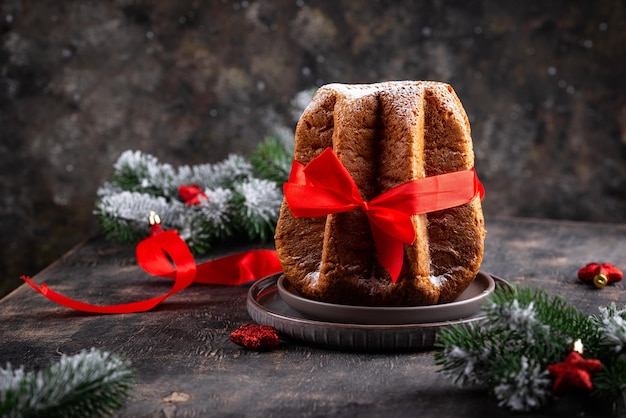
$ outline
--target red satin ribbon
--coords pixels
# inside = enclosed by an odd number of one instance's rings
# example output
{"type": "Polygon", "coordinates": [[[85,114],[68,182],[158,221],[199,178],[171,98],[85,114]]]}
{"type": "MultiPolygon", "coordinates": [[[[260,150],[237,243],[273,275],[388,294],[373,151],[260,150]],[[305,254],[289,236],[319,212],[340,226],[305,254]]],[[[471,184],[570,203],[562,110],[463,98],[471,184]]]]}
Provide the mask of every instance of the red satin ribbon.
{"type": "Polygon", "coordinates": [[[60,305],[80,311],[107,314],[136,313],[150,310],[169,297],[194,283],[225,285],[236,286],[280,272],[282,268],[279,262],[275,250],[253,250],[224,257],[197,265],[194,258],[187,245],[174,230],[162,231],[158,225],[153,227],[150,237],[143,240],[136,246],[136,253],[138,264],[147,272],[153,275],[166,278],[174,279],[174,283],[169,292],[158,297],[129,303],[103,306],[95,305],[75,300],[51,290],[44,282],[40,287],[28,277],[22,275],[22,279],[34,289],[50,300],[60,305]]]}
{"type": "Polygon", "coordinates": [[[289,180],[284,186],[284,192],[289,208],[295,217],[316,217],[359,209],[366,212],[377,251],[379,261],[389,272],[393,281],[397,281],[403,262],[404,244],[411,244],[417,239],[411,216],[449,208],[464,204],[479,196],[484,197],[484,189],[477,176],[474,169],[433,176],[407,182],[385,192],[368,202],[364,201],[356,184],[347,170],[330,147],[305,166],[294,160],[289,180]]]}

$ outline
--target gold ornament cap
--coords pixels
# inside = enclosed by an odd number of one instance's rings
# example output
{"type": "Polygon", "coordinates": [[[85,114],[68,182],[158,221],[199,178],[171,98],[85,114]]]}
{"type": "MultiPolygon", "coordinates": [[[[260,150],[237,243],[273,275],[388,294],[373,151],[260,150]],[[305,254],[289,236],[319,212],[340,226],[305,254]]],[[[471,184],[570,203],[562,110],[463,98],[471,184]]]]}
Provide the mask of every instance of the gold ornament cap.
{"type": "Polygon", "coordinates": [[[608,278],[605,274],[601,273],[596,275],[595,275],[593,279],[593,283],[597,288],[601,289],[605,287],[608,283],[608,278]]]}

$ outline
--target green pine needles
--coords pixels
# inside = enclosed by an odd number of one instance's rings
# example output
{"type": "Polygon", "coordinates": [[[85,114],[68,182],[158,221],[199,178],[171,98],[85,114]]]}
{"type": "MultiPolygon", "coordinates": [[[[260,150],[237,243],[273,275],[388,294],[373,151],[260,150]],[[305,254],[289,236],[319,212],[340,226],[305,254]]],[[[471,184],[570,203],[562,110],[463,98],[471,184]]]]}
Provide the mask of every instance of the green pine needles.
{"type": "Polygon", "coordinates": [[[549,297],[544,291],[513,287],[498,290],[482,308],[486,319],[466,325],[457,325],[441,330],[436,345],[435,361],[443,373],[460,386],[472,385],[486,388],[496,399],[499,406],[515,411],[527,411],[537,409],[547,404],[552,398],[552,380],[547,371],[547,366],[561,362],[567,354],[573,341],[580,339],[583,343],[585,357],[601,360],[604,369],[593,377],[593,396],[600,397],[615,405],[621,403],[626,392],[626,307],[620,310],[613,305],[600,309],[600,314],[588,316],[558,297],[549,297]]]}
{"type": "Polygon", "coordinates": [[[279,183],[285,182],[291,172],[292,156],[292,152],[286,152],[284,145],[276,140],[271,139],[267,139],[257,146],[257,150],[252,154],[251,159],[252,165],[255,169],[256,174],[261,177],[279,183]]]}
{"type": "Polygon", "coordinates": [[[239,155],[231,155],[222,162],[175,168],[168,164],[159,162],[156,157],[137,151],[126,151],[117,160],[111,180],[100,187],[94,212],[107,238],[122,242],[135,243],[147,236],[149,228],[147,218],[150,211],[157,212],[165,229],[176,229],[195,254],[202,254],[217,243],[236,237],[243,237],[251,241],[266,241],[272,239],[282,200],[282,183],[287,180],[291,166],[292,152],[288,146],[275,139],[267,138],[257,148],[249,160],[239,155]],[[199,199],[199,204],[187,205],[178,194],[179,186],[197,185],[207,196],[199,199]]]}
{"type": "Polygon", "coordinates": [[[130,396],[133,374],[129,362],[118,355],[92,348],[71,356],[63,355],[59,361],[38,372],[25,372],[23,368],[13,369],[10,364],[4,369],[0,368],[0,416],[4,418],[21,417],[98,417],[109,416],[114,412],[122,408],[130,396]]]}

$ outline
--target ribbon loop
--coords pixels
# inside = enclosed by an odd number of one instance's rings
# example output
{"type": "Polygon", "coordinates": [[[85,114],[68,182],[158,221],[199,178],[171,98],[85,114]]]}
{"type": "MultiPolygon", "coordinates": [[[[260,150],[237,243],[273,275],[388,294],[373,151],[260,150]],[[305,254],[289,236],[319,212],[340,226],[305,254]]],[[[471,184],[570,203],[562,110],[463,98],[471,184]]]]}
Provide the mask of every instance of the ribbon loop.
{"type": "Polygon", "coordinates": [[[389,272],[395,283],[401,270],[405,244],[412,244],[417,237],[411,216],[458,206],[469,202],[478,196],[482,199],[484,195],[484,189],[478,178],[474,169],[433,176],[407,182],[385,192],[368,202],[363,199],[356,183],[330,147],[305,166],[295,160],[289,180],[284,186],[284,193],[290,210],[295,217],[317,217],[359,209],[367,214],[379,261],[389,272]]]}

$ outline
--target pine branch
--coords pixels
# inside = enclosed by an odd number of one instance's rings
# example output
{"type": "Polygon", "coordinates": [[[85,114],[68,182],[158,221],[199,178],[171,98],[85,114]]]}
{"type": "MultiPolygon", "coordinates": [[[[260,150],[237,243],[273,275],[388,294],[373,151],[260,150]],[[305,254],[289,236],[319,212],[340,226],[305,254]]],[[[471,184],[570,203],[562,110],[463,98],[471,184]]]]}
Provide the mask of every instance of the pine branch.
{"type": "Polygon", "coordinates": [[[157,158],[151,155],[136,151],[124,151],[114,165],[115,171],[110,182],[115,186],[125,190],[146,193],[155,196],[168,196],[172,191],[172,185],[175,175],[173,168],[168,164],[160,164],[157,158]]]}
{"type": "Polygon", "coordinates": [[[145,193],[125,191],[117,192],[117,189],[112,189],[112,193],[108,195],[102,195],[96,203],[94,213],[98,218],[102,230],[109,239],[115,239],[121,242],[136,242],[147,236],[148,228],[147,217],[151,210],[158,213],[162,220],[164,226],[176,227],[184,210],[184,203],[177,201],[169,201],[160,196],[155,196],[145,193]]]}
{"type": "Polygon", "coordinates": [[[273,138],[266,138],[257,148],[250,158],[254,172],[257,176],[279,183],[287,182],[291,168],[292,156],[279,141],[273,138]]]}
{"type": "Polygon", "coordinates": [[[607,361],[603,362],[604,370],[593,378],[593,385],[594,389],[592,394],[595,398],[602,399],[604,404],[611,404],[615,405],[611,409],[615,410],[619,406],[623,407],[626,400],[626,356],[616,358],[612,361],[607,361]]]}
{"type": "MultiPolygon", "coordinates": [[[[213,171],[214,169],[213,187],[230,187],[239,182],[244,181],[253,176],[252,167],[249,161],[240,155],[235,154],[231,154],[224,160],[218,163],[214,164],[213,171]]],[[[201,180],[199,184],[203,184],[201,180]]]]}
{"type": "Polygon", "coordinates": [[[592,322],[594,326],[598,328],[601,332],[599,344],[602,348],[606,348],[617,353],[626,352],[626,305],[622,309],[618,309],[614,302],[608,306],[599,308],[600,314],[592,317],[592,322]]]}
{"type": "Polygon", "coordinates": [[[235,194],[233,204],[238,210],[235,216],[235,220],[237,224],[247,235],[250,240],[257,240],[266,241],[272,237],[282,201],[282,194],[280,190],[274,182],[267,180],[252,178],[248,181],[237,184],[234,187],[235,194]]]}
{"type": "Polygon", "coordinates": [[[482,308],[485,317],[483,321],[466,326],[459,325],[443,329],[438,336],[436,344],[435,362],[444,374],[450,377],[458,384],[476,384],[487,389],[496,397],[499,405],[517,411],[525,411],[538,408],[544,404],[551,395],[550,384],[546,369],[548,365],[562,361],[569,349],[570,343],[576,339],[582,339],[586,354],[601,361],[605,369],[594,376],[594,394],[600,393],[614,400],[624,396],[626,389],[626,307],[619,311],[614,306],[601,310],[601,314],[595,317],[586,315],[558,297],[549,297],[544,291],[527,288],[513,288],[506,290],[498,290],[482,308]]]}
{"type": "Polygon", "coordinates": [[[117,355],[91,348],[90,352],[85,350],[73,356],[63,355],[59,361],[38,372],[24,372],[23,368],[13,369],[8,365],[6,369],[0,369],[0,416],[5,417],[49,416],[60,417],[106,417],[122,407],[129,398],[133,376],[129,362],[117,355]]]}
{"type": "Polygon", "coordinates": [[[235,231],[233,225],[232,205],[233,193],[230,189],[217,188],[212,190],[208,189],[205,192],[208,198],[199,205],[189,207],[181,213],[178,219],[178,223],[172,226],[179,231],[179,235],[184,239],[194,254],[202,254],[212,247],[214,243],[224,241],[234,235],[235,231]]]}
{"type": "MultiPolygon", "coordinates": [[[[151,210],[160,216],[164,229],[177,229],[194,254],[202,254],[217,243],[239,235],[248,239],[266,241],[273,236],[283,197],[282,191],[274,180],[254,177],[252,164],[246,158],[233,154],[219,163],[184,166],[174,169],[167,164],[162,164],[153,156],[136,151],[125,151],[116,162],[112,180],[103,184],[98,191],[98,200],[94,211],[107,238],[134,244],[148,235],[147,217],[151,210]],[[186,205],[179,195],[178,188],[183,185],[197,185],[205,194],[198,204],[186,205]]],[[[272,140],[266,140],[255,154],[262,157],[262,166],[266,168],[266,174],[284,181],[288,175],[290,157],[282,144],[272,140]]]]}
{"type": "Polygon", "coordinates": [[[145,221],[141,222],[128,219],[122,219],[119,217],[114,217],[107,214],[101,214],[98,218],[101,231],[102,231],[107,239],[114,240],[121,243],[136,244],[148,235],[149,231],[148,223],[145,221]]]}
{"type": "Polygon", "coordinates": [[[603,372],[597,375],[593,380],[594,388],[593,396],[615,403],[615,399],[622,399],[622,408],[626,398],[626,305],[619,310],[614,302],[608,306],[599,308],[600,313],[590,318],[599,331],[599,340],[597,346],[592,348],[595,357],[601,360],[604,367],[603,372]]]}

